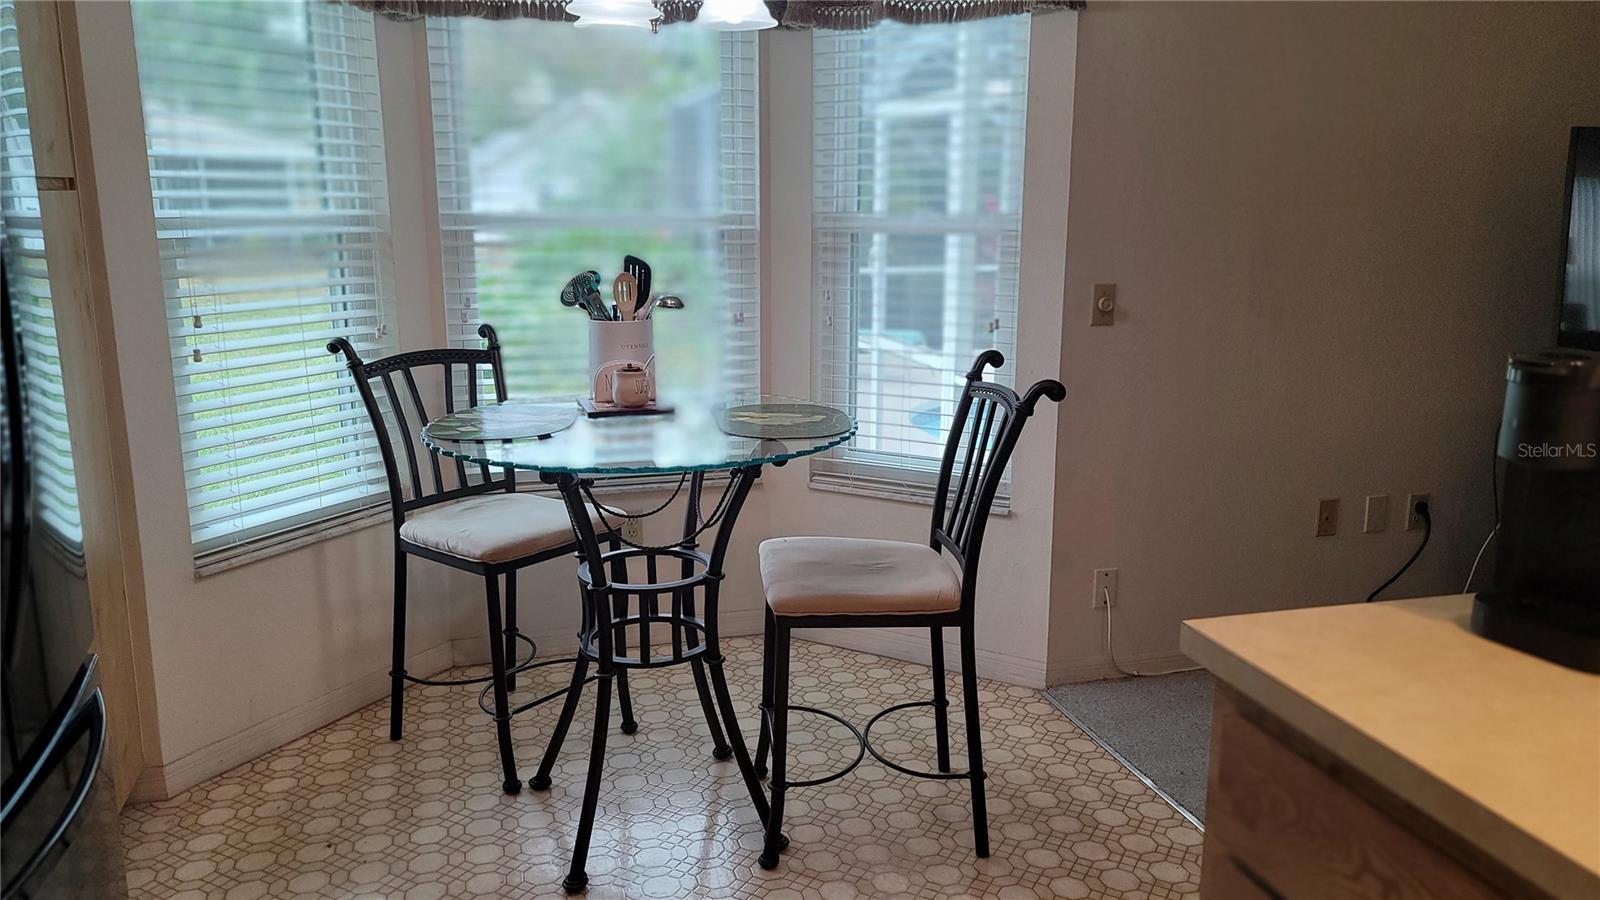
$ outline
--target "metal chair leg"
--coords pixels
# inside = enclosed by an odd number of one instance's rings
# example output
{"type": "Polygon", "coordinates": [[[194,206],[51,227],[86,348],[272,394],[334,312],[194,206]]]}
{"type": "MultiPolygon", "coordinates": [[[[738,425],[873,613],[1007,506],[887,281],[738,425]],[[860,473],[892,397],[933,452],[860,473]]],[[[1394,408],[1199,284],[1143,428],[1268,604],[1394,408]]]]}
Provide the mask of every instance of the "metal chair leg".
{"type": "Polygon", "coordinates": [[[406,675],[405,669],[407,589],[407,556],[397,547],[394,554],[395,564],[392,630],[391,693],[389,739],[396,742],[401,738],[403,719],[403,697],[406,675]]]}
{"type": "Polygon", "coordinates": [[[942,636],[942,627],[930,627],[931,645],[931,660],[933,683],[933,701],[936,737],[936,751],[937,769],[941,772],[950,772],[948,725],[948,707],[944,661],[944,646],[942,636]]]}
{"type": "MultiPolygon", "coordinates": [[[[517,637],[518,633],[516,595],[516,570],[510,570],[505,575],[505,627],[504,636],[506,668],[508,672],[518,666],[517,653],[517,637]]],[[[508,674],[505,680],[508,691],[516,690],[516,674],[508,674]]]]}
{"type": "Polygon", "coordinates": [[[979,715],[978,689],[975,662],[974,627],[970,621],[961,626],[962,673],[970,779],[972,795],[975,852],[977,857],[986,858],[990,855],[985,786],[979,715]]]}
{"type": "Polygon", "coordinates": [[[511,738],[511,720],[505,674],[506,663],[501,640],[502,632],[501,602],[497,575],[489,575],[485,578],[491,662],[492,687],[495,705],[495,721],[500,754],[504,777],[503,789],[508,795],[520,792],[522,784],[517,772],[511,738]]]}
{"type": "Polygon", "coordinates": [[[771,719],[771,776],[769,780],[771,795],[768,814],[765,821],[766,833],[763,850],[759,860],[761,868],[770,870],[776,867],[785,842],[782,832],[782,821],[786,787],[787,719],[789,687],[789,628],[780,626],[776,630],[773,650],[775,657],[773,672],[774,689],[770,713],[771,719]]]}
{"type": "Polygon", "coordinates": [[[589,659],[580,654],[575,663],[560,715],[551,735],[537,772],[528,782],[529,788],[539,791],[548,790],[552,785],[551,773],[564,743],[577,708],[588,671],[589,659]]]}
{"type": "Polygon", "coordinates": [[[596,708],[589,766],[577,832],[568,875],[563,881],[563,887],[569,894],[582,891],[587,887],[586,861],[591,839],[601,781],[610,715],[611,687],[612,674],[609,663],[601,662],[598,682],[596,708]]]}
{"type": "Polygon", "coordinates": [[[757,746],[754,759],[754,770],[759,777],[765,778],[768,774],[767,761],[768,752],[771,744],[770,716],[773,702],[773,666],[775,662],[775,618],[769,606],[765,611],[763,645],[762,680],[762,695],[759,713],[759,726],[757,746]]]}

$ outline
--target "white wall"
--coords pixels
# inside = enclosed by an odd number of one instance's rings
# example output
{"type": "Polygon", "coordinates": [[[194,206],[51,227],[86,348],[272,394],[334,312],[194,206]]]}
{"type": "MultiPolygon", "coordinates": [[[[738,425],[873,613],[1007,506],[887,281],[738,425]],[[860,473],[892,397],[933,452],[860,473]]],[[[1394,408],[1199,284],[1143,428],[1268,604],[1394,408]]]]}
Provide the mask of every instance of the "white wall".
{"type": "Polygon", "coordinates": [[[1600,123],[1600,6],[1589,4],[1096,4],[1081,14],[1062,357],[1069,398],[1060,420],[1050,635],[1052,681],[1105,674],[1102,615],[1089,609],[1093,568],[1119,567],[1118,657],[1154,667],[1176,663],[1178,623],[1184,618],[1362,599],[1410,555],[1419,533],[1399,530],[1407,491],[1433,494],[1434,542],[1391,596],[1455,592],[1491,523],[1489,469],[1507,352],[1553,340],[1564,163],[1570,125],[1600,123]],[[1120,308],[1112,328],[1087,327],[1092,284],[1117,282],[1120,308]],[[1391,527],[1383,534],[1361,534],[1361,498],[1381,492],[1391,496],[1391,527]],[[1343,498],[1339,536],[1314,538],[1317,500],[1343,498]]]}

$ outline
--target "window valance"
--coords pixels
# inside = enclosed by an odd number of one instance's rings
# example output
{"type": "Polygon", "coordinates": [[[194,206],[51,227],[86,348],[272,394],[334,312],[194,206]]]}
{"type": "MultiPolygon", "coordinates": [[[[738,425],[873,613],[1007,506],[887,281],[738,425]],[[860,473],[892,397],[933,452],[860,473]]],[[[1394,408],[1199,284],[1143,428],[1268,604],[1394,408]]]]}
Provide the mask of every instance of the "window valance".
{"type": "MultiPolygon", "coordinates": [[[[799,29],[861,30],[886,20],[909,24],[953,23],[998,16],[1082,8],[1085,0],[813,0],[766,0],[766,5],[782,28],[799,29]]],[[[567,13],[567,0],[335,0],[399,20],[412,20],[429,16],[464,16],[495,20],[520,19],[572,22],[577,18],[567,13]]],[[[664,24],[694,21],[701,7],[701,0],[656,0],[664,24]]]]}

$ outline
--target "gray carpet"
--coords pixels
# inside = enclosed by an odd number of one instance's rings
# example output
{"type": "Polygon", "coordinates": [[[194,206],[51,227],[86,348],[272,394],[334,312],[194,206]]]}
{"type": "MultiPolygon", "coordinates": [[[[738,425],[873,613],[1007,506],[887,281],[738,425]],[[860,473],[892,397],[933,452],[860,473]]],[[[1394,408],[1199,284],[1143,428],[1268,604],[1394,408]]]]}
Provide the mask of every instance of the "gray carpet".
{"type": "Polygon", "coordinates": [[[1044,693],[1049,700],[1196,819],[1203,822],[1213,687],[1210,673],[1195,671],[1175,674],[1060,685],[1044,693]]]}

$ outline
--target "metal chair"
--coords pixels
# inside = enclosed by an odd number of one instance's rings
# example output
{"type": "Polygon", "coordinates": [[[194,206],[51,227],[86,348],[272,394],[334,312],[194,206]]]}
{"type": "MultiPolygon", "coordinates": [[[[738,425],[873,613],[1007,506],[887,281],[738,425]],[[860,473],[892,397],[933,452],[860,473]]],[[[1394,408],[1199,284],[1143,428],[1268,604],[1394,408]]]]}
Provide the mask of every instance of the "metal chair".
{"type": "MultiPolygon", "coordinates": [[[[523,567],[573,554],[577,548],[572,524],[562,500],[516,492],[515,470],[507,468],[497,476],[488,465],[478,465],[477,480],[469,479],[467,465],[455,459],[453,483],[446,478],[438,456],[418,447],[408,408],[416,417],[416,430],[431,421],[414,372],[435,366],[442,370],[444,413],[456,412],[458,370],[462,370],[467,407],[479,405],[481,370],[490,374],[495,401],[507,398],[500,347],[495,330],[485,323],[477,331],[488,342],[485,349],[432,349],[395,354],[368,364],[342,336],[327,344],[330,353],[344,355],[376,435],[388,483],[394,533],[394,597],[389,740],[401,739],[404,684],[443,685],[486,684],[478,698],[491,691],[495,721],[506,794],[516,794],[521,787],[511,743],[508,691],[515,687],[515,674],[530,668],[572,662],[570,658],[534,663],[535,644],[517,630],[515,573],[523,567]],[[485,578],[491,666],[490,676],[452,680],[425,679],[407,674],[405,664],[407,556],[417,556],[485,578]],[[528,645],[528,659],[517,663],[517,641],[528,645]],[[431,478],[425,484],[418,458],[424,454],[431,478]],[[372,382],[381,382],[386,403],[380,404],[372,382]],[[504,617],[498,579],[505,576],[504,617]],[[402,453],[405,461],[404,479],[398,459],[402,453]]],[[[625,723],[633,719],[624,681],[618,685],[625,723]]]]}
{"type": "Polygon", "coordinates": [[[842,778],[868,754],[896,772],[923,778],[968,780],[971,785],[976,856],[988,857],[989,849],[974,644],[974,610],[980,552],[992,501],[1019,436],[1042,396],[1059,403],[1066,396],[1062,383],[1048,379],[1034,384],[1021,396],[1005,386],[981,381],[985,366],[1001,367],[1005,358],[996,350],[982,352],[967,375],[940,467],[928,543],[822,537],[777,538],[763,542],[759,548],[761,574],[767,598],[761,721],[755,763],[758,774],[765,775],[766,754],[771,753],[770,797],[761,867],[772,870],[789,841],[781,832],[786,791],[790,788],[822,784],[842,778]],[[789,704],[790,634],[794,628],[928,627],[931,635],[933,700],[898,704],[875,714],[861,730],[831,712],[789,704]],[[790,781],[787,772],[787,722],[790,709],[823,715],[851,729],[862,750],[846,769],[818,778],[790,781]],[[870,743],[872,726],[885,715],[904,709],[931,705],[935,716],[937,772],[913,770],[883,757],[870,743]],[[943,628],[959,628],[968,764],[965,772],[950,772],[943,628]],[[959,475],[955,472],[958,454],[963,457],[959,475]]]}

